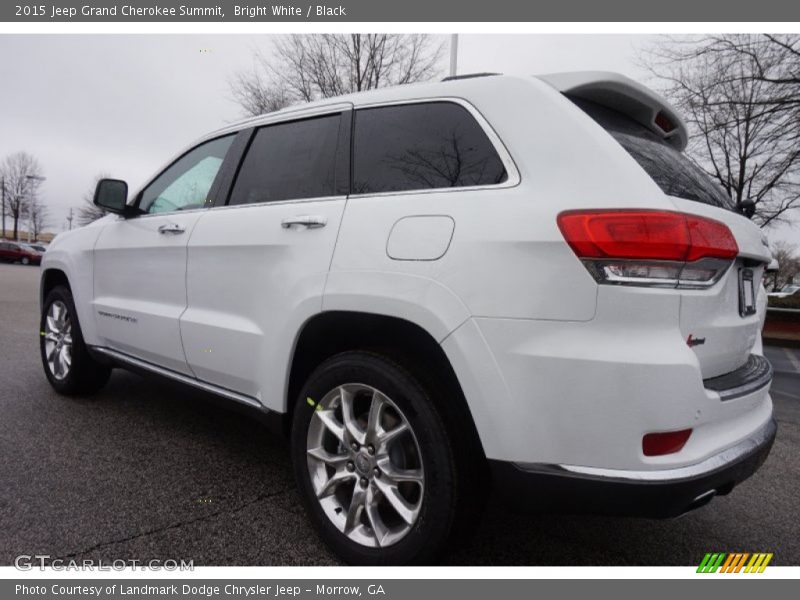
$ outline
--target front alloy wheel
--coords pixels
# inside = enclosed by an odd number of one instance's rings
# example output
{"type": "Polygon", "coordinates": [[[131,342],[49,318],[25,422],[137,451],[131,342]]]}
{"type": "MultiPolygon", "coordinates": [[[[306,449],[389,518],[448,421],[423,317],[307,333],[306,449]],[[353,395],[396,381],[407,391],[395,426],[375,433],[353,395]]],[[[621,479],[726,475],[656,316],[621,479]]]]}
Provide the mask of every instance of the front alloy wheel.
{"type": "Polygon", "coordinates": [[[44,300],[41,317],[39,334],[41,358],[45,374],[53,388],[59,393],[66,395],[90,394],[100,389],[108,380],[111,370],[110,366],[97,363],[91,356],[83,338],[71,291],[68,287],[59,285],[49,291],[44,300]]]}
{"type": "Polygon", "coordinates": [[[62,301],[56,300],[50,306],[46,315],[43,332],[44,340],[44,351],[49,371],[56,380],[63,380],[69,373],[72,362],[72,324],[67,307],[62,301]]]}
{"type": "Polygon", "coordinates": [[[316,405],[308,428],[307,443],[308,471],[314,491],[324,513],[337,528],[352,541],[367,547],[382,547],[392,545],[407,535],[418,519],[425,491],[425,478],[419,445],[407,418],[392,400],[379,390],[362,383],[343,384],[327,393],[316,405]]]}

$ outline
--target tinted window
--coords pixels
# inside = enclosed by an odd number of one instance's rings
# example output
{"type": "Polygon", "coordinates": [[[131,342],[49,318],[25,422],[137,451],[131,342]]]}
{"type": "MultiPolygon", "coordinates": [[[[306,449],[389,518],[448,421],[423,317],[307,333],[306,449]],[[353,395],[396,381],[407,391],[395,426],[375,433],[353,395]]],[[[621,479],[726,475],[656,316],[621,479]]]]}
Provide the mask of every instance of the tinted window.
{"type": "Polygon", "coordinates": [[[609,132],[649,175],[665,194],[724,208],[733,209],[735,204],[724,189],[685,155],[670,145],[665,140],[634,120],[618,112],[588,101],[573,99],[574,102],[609,132]]]}
{"type": "Polygon", "coordinates": [[[353,193],[369,193],[498,184],[508,179],[505,167],[483,130],[466,109],[454,103],[438,102],[364,109],[356,111],[354,146],[354,172],[353,193]]]}
{"type": "Polygon", "coordinates": [[[201,144],[176,161],[152,182],[142,193],[138,208],[149,213],[158,213],[197,208],[202,208],[234,137],[231,135],[201,144]]]}
{"type": "Polygon", "coordinates": [[[230,199],[230,204],[239,204],[331,196],[336,195],[336,156],[341,115],[333,115],[263,127],[257,131],[244,160],[230,199]]]}

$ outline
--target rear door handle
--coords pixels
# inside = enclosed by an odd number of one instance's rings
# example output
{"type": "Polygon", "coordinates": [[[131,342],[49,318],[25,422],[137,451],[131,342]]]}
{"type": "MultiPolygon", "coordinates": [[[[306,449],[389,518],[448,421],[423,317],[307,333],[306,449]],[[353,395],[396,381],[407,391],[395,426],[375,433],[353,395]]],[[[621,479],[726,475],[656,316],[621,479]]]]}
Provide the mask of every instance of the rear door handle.
{"type": "Polygon", "coordinates": [[[158,232],[162,234],[181,234],[185,232],[185,228],[177,224],[171,223],[169,224],[164,224],[158,227],[158,232]]]}
{"type": "Polygon", "coordinates": [[[282,220],[281,225],[283,228],[288,229],[295,225],[302,226],[309,229],[312,229],[324,227],[327,223],[327,217],[316,215],[303,215],[301,216],[290,217],[282,220]]]}

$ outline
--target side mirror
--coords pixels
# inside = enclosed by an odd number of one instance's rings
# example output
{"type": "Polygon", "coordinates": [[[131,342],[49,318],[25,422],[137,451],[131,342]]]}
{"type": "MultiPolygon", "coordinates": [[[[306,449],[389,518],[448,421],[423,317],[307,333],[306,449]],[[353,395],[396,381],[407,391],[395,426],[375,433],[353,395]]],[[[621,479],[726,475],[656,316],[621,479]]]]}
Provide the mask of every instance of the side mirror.
{"type": "Polygon", "coordinates": [[[745,199],[740,201],[737,205],[737,207],[740,213],[745,216],[749,219],[752,218],[755,213],[756,209],[756,203],[751,199],[745,199]]]}
{"type": "Polygon", "coordinates": [[[94,204],[103,209],[109,212],[126,216],[129,212],[129,208],[127,205],[128,187],[125,181],[114,179],[102,179],[98,181],[93,200],[94,204]]]}

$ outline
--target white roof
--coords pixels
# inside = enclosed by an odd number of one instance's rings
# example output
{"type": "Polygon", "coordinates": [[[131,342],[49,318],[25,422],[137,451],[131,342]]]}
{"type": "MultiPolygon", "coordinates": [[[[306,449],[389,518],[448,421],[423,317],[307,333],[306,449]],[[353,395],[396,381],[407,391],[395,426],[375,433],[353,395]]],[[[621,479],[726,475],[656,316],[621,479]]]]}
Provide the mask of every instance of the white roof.
{"type": "MultiPolygon", "coordinates": [[[[624,113],[663,137],[680,150],[684,149],[688,140],[686,125],[678,113],[665,99],[649,88],[619,73],[599,71],[585,71],[548,74],[535,77],[562,93],[592,101],[624,113]],[[657,125],[655,119],[660,112],[675,126],[673,130],[666,132],[657,125]]],[[[439,97],[462,97],[469,99],[471,90],[483,89],[488,86],[501,88],[505,82],[531,79],[504,75],[486,75],[443,81],[409,84],[364,91],[292,106],[237,122],[203,137],[214,137],[222,133],[265,124],[293,113],[306,112],[348,103],[356,107],[373,104],[439,97]]]]}

